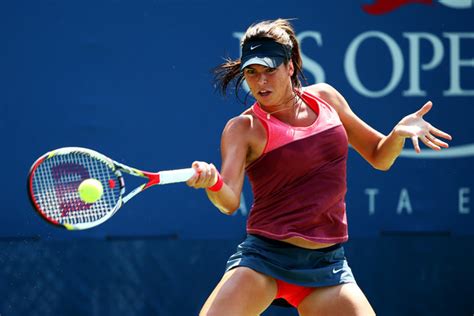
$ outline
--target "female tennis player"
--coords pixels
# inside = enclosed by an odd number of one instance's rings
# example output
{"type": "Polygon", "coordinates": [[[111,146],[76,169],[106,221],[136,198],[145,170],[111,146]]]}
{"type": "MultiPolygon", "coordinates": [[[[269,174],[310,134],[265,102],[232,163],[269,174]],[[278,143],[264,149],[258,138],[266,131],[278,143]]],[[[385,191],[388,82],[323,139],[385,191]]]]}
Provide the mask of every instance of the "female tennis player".
{"type": "Polygon", "coordinates": [[[203,306],[200,315],[258,315],[274,302],[283,302],[297,308],[300,315],[373,315],[374,311],[356,282],[345,257],[342,244],[348,240],[348,233],[345,206],[346,180],[346,163],[349,144],[376,169],[388,170],[402,150],[406,139],[410,138],[416,151],[420,151],[419,140],[431,149],[439,150],[449,145],[439,138],[450,140],[451,136],[434,127],[422,118],[433,106],[429,101],[416,112],[404,117],[386,137],[368,125],[353,112],[342,95],[327,83],[301,87],[302,63],[300,49],[291,25],[287,20],[280,19],[256,24],[249,27],[241,41],[241,59],[227,61],[216,69],[216,78],[223,94],[232,83],[238,90],[244,79],[256,102],[242,114],[230,120],[225,127],[221,139],[222,160],[221,173],[212,164],[197,161],[192,164],[197,174],[187,182],[193,188],[205,188],[210,201],[223,213],[231,214],[238,209],[245,173],[249,178],[254,196],[254,203],[247,222],[247,237],[228,260],[226,272],[203,306]]]}

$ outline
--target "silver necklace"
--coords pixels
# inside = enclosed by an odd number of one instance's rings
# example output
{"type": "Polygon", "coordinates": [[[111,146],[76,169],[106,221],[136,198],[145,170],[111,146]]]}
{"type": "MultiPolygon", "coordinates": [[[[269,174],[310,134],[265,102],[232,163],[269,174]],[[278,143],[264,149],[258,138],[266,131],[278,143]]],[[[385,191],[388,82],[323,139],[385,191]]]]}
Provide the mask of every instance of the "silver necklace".
{"type": "MultiPolygon", "coordinates": [[[[266,116],[267,120],[270,120],[272,114],[283,111],[289,109],[293,106],[299,102],[297,101],[293,103],[294,104],[287,107],[285,107],[281,109],[276,110],[271,112],[267,112],[264,110],[266,112],[266,116]]],[[[297,96],[298,95],[295,95],[295,101],[297,96]]]]}
{"type": "Polygon", "coordinates": [[[272,114],[282,111],[289,109],[291,107],[285,107],[285,108],[274,111],[267,113],[269,112],[266,112],[266,116],[267,120],[270,120],[272,114]]]}

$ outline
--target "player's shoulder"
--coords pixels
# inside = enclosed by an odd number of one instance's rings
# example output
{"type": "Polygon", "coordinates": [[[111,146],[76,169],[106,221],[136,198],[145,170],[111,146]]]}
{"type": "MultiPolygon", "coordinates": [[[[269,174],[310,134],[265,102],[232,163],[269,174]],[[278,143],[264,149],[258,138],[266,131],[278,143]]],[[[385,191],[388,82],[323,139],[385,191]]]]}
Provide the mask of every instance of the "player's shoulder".
{"type": "Polygon", "coordinates": [[[226,125],[226,129],[235,130],[242,132],[250,129],[254,126],[256,118],[251,108],[249,108],[243,112],[239,115],[232,118],[228,121],[226,125]]]}
{"type": "Polygon", "coordinates": [[[343,110],[348,106],[346,101],[340,92],[330,85],[326,83],[318,83],[313,85],[305,87],[304,90],[324,100],[325,101],[339,112],[343,110]]]}
{"type": "Polygon", "coordinates": [[[257,134],[262,127],[258,119],[250,108],[245,111],[239,115],[230,119],[227,123],[224,129],[223,135],[242,138],[243,137],[252,137],[256,132],[257,134]]]}
{"type": "Polygon", "coordinates": [[[322,99],[335,97],[338,93],[338,92],[334,87],[329,84],[325,83],[319,83],[304,87],[304,91],[306,91],[310,93],[319,97],[320,97],[324,98],[322,99]]]}

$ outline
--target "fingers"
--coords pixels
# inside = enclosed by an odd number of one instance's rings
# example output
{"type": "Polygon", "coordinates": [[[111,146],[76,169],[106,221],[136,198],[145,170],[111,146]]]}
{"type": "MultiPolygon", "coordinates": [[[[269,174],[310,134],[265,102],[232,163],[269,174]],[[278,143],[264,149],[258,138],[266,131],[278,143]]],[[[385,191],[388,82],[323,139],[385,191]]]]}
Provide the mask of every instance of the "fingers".
{"type": "MultiPolygon", "coordinates": [[[[453,138],[448,134],[436,128],[431,125],[429,125],[429,132],[437,136],[450,140],[453,138]]],[[[422,108],[415,113],[418,117],[421,117],[428,113],[431,109],[433,105],[434,104],[430,101],[427,101],[422,107],[422,108]]]]}
{"type": "Polygon", "coordinates": [[[428,101],[415,113],[403,119],[399,124],[405,128],[405,134],[411,138],[414,148],[417,153],[422,152],[418,141],[421,140],[427,147],[438,151],[444,148],[448,148],[449,144],[438,138],[441,138],[448,140],[452,140],[452,136],[434,127],[423,119],[423,116],[429,112],[433,105],[431,101],[428,101]]]}
{"type": "Polygon", "coordinates": [[[431,109],[433,105],[431,101],[429,101],[423,105],[415,114],[419,117],[421,117],[428,113],[431,109]]]}
{"type": "Polygon", "coordinates": [[[429,135],[423,135],[419,137],[422,142],[428,147],[434,150],[435,150],[439,151],[442,148],[435,143],[435,138],[432,136],[428,134],[429,135]]]}
{"type": "Polygon", "coordinates": [[[452,140],[452,139],[451,135],[448,134],[432,126],[430,126],[430,133],[431,133],[439,137],[440,137],[444,138],[448,140],[452,140]]]}
{"type": "Polygon", "coordinates": [[[437,138],[429,133],[427,133],[427,134],[419,136],[411,136],[412,140],[415,150],[418,154],[421,150],[419,146],[418,138],[428,147],[434,150],[440,151],[443,148],[448,148],[449,144],[437,138]]]}
{"type": "Polygon", "coordinates": [[[192,166],[195,170],[195,175],[190,179],[186,182],[188,186],[196,188],[206,188],[212,186],[216,181],[218,172],[216,168],[213,164],[209,164],[205,162],[199,161],[192,162],[192,166]]]}
{"type": "Polygon", "coordinates": [[[430,134],[428,134],[427,137],[428,140],[440,147],[445,148],[449,148],[449,144],[437,138],[430,134]]]}
{"type": "Polygon", "coordinates": [[[419,144],[418,138],[417,136],[413,136],[411,137],[414,148],[417,153],[420,153],[421,151],[419,144]]]}

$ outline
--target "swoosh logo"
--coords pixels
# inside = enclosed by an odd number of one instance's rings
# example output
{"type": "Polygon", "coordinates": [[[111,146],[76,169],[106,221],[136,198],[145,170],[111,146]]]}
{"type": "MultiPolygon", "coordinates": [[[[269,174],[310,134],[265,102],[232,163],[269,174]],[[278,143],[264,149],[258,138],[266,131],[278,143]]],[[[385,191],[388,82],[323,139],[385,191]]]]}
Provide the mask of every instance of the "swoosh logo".
{"type": "Polygon", "coordinates": [[[474,144],[470,144],[464,145],[441,150],[443,151],[422,150],[419,154],[414,151],[416,150],[408,149],[404,149],[400,155],[400,157],[406,158],[419,159],[443,159],[462,158],[474,156],[474,144]]]}
{"type": "Polygon", "coordinates": [[[336,274],[344,270],[343,268],[339,269],[337,269],[333,268],[332,273],[335,274],[336,274]]]}
{"type": "Polygon", "coordinates": [[[253,50],[261,46],[263,44],[258,44],[260,45],[251,46],[250,49],[251,50],[253,50]]]}

